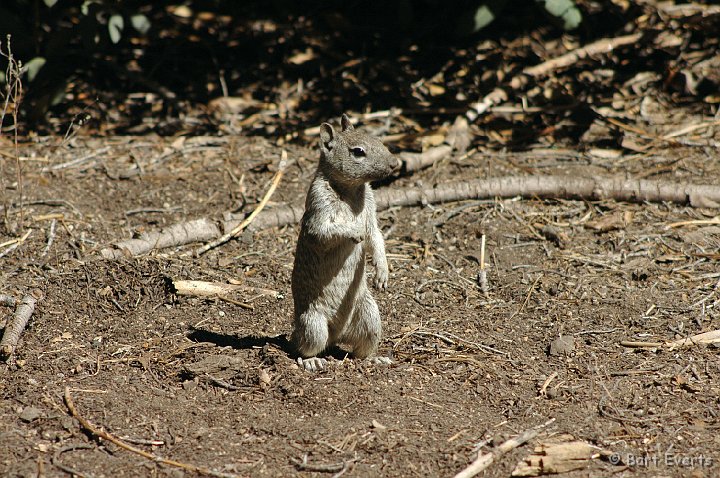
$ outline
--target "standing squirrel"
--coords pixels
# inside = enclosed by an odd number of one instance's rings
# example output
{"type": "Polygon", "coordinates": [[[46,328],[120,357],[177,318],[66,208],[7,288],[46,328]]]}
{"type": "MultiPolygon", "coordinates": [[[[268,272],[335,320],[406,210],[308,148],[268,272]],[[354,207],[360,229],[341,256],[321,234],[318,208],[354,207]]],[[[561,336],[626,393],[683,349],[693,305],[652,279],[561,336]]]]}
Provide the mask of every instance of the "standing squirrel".
{"type": "Polygon", "coordinates": [[[379,309],[367,286],[365,270],[365,254],[369,254],[376,269],[374,283],[377,288],[386,289],[388,280],[388,268],[383,237],[377,223],[375,199],[369,182],[388,177],[400,163],[377,138],[355,130],[346,114],[342,115],[340,132],[327,123],[320,126],[320,159],[317,171],[309,189],[297,244],[292,279],[292,290],[294,302],[294,328],[290,340],[299,354],[298,363],[310,372],[325,368],[327,361],[316,356],[332,345],[341,343],[353,346],[353,357],[361,359],[369,358],[375,364],[391,364],[389,357],[373,357],[380,340],[382,327],[379,309]]]}

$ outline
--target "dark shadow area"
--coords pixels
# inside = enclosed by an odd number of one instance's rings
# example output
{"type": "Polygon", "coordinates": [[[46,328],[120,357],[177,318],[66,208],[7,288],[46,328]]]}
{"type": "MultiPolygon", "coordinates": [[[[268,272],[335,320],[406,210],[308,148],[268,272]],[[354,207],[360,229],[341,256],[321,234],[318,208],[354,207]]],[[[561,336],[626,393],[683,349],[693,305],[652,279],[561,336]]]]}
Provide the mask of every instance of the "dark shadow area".
{"type": "MultiPolygon", "coordinates": [[[[273,346],[287,353],[290,358],[295,359],[299,356],[286,335],[270,336],[249,336],[239,337],[234,335],[222,334],[200,329],[193,329],[187,337],[191,340],[197,342],[205,342],[212,343],[220,347],[231,347],[235,349],[244,349],[261,348],[267,345],[273,346]]],[[[334,345],[320,355],[324,357],[332,357],[338,360],[344,359],[349,353],[334,345]]]]}
{"type": "MultiPolygon", "coordinates": [[[[539,62],[531,42],[559,41],[565,31],[536,1],[511,2],[466,0],[454,2],[452,8],[433,0],[417,0],[392,3],[324,1],[220,2],[193,0],[186,2],[86,2],[85,7],[69,0],[59,0],[50,8],[42,2],[4,2],[0,9],[0,31],[12,33],[14,55],[25,63],[38,58],[42,63],[25,82],[24,116],[27,129],[48,129],[63,133],[84,118],[84,127],[93,133],[162,134],[217,132],[220,125],[205,107],[212,98],[236,95],[256,102],[247,115],[272,104],[280,110],[271,125],[264,121],[250,122],[243,130],[244,134],[285,135],[315,125],[344,111],[373,111],[401,108],[423,126],[434,125],[454,116],[519,72],[522,67],[539,62]],[[488,3],[496,18],[481,30],[473,24],[478,7],[488,3]],[[513,55],[513,65],[507,65],[508,56],[513,55]]],[[[612,1],[597,3],[577,2],[583,13],[583,23],[574,33],[584,42],[612,34],[644,11],[637,5],[623,11],[612,1]]],[[[636,58],[631,72],[644,60],[636,58]]]]}

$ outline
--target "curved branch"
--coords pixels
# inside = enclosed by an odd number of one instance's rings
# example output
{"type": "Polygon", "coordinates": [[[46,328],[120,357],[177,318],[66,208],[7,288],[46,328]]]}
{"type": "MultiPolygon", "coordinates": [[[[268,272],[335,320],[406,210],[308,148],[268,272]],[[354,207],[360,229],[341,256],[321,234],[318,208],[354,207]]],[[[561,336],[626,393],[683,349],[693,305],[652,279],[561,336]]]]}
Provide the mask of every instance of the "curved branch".
{"type": "MultiPolygon", "coordinates": [[[[399,206],[413,206],[473,199],[504,198],[511,197],[604,200],[608,199],[632,202],[671,202],[697,207],[720,208],[720,186],[645,180],[631,180],[619,178],[583,178],[559,176],[534,176],[520,177],[502,177],[445,183],[432,188],[383,189],[375,192],[378,211],[399,206]]],[[[141,238],[122,241],[101,250],[101,256],[110,259],[115,259],[128,255],[135,256],[166,247],[179,246],[194,242],[211,240],[221,235],[220,228],[211,220],[205,218],[174,225],[164,231],[145,234],[141,238]]],[[[251,231],[296,224],[300,221],[304,209],[302,205],[285,205],[262,211],[248,227],[251,231]]],[[[223,231],[230,231],[242,222],[244,218],[231,218],[221,224],[223,231]]]]}

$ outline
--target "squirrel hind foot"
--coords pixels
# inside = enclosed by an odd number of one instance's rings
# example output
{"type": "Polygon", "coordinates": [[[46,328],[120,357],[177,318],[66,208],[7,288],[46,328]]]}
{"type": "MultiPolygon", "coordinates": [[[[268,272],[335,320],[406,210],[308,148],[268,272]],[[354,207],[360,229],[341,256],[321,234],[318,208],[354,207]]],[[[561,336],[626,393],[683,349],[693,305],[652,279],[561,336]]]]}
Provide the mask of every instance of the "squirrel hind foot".
{"type": "Polygon", "coordinates": [[[315,372],[320,371],[326,368],[328,363],[327,359],[316,357],[304,358],[298,357],[297,362],[299,366],[309,372],[315,372]]]}
{"type": "Polygon", "coordinates": [[[375,357],[371,357],[366,359],[366,362],[372,365],[377,366],[388,366],[393,364],[393,360],[388,357],[382,356],[377,356],[375,357]]]}

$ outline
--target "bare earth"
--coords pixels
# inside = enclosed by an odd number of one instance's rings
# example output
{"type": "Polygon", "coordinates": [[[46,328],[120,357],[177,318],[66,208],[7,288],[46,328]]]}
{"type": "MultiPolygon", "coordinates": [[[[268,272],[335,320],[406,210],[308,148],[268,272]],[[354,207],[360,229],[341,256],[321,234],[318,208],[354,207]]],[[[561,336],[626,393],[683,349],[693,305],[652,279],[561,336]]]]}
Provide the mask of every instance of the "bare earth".
{"type": "MultiPolygon", "coordinates": [[[[665,342],[720,328],[720,225],[716,210],[669,204],[503,199],[381,211],[391,271],[389,291],[375,291],[384,318],[385,336],[380,349],[396,363],[387,368],[359,364],[337,349],[331,369],[315,375],[298,369],[286,343],[292,316],[290,276],[298,227],[275,228],[245,235],[196,259],[189,254],[197,245],[117,261],[93,260],[93,254],[109,243],[196,217],[216,217],[244,205],[250,211],[266,190],[279,162],[280,148],[261,138],[188,138],[184,143],[156,137],[95,139],[81,137],[59,148],[60,137],[30,140],[20,145],[24,203],[21,207],[13,160],[5,160],[7,224],[22,224],[13,236],[4,228],[0,244],[32,231],[25,242],[0,260],[0,292],[19,297],[34,287],[45,292],[11,362],[0,366],[0,477],[81,476],[91,477],[194,476],[198,473],[159,464],[84,432],[62,398],[67,386],[82,418],[141,449],[169,459],[239,476],[452,476],[494,445],[555,418],[534,440],[498,458],[482,476],[505,477],[539,444],[566,435],[619,455],[580,461],[580,469],[561,476],[720,476],[720,348],[708,346],[637,348],[620,345],[622,341],[665,342]],[[230,296],[235,302],[174,296],[170,280],[240,281],[249,286],[278,291],[279,297],[249,292],[230,296]],[[477,283],[483,233],[487,235],[488,295],[477,283]],[[549,224],[565,235],[555,242],[540,233],[549,224]],[[549,347],[560,335],[574,340],[565,351],[549,347]],[[42,171],[93,154],[89,158],[61,169],[42,171]],[[45,253],[52,220],[56,219],[53,242],[45,253]],[[706,222],[670,226],[690,219],[706,222]]],[[[720,185],[717,149],[655,142],[643,154],[625,150],[618,156],[589,151],[474,152],[382,186],[395,188],[479,177],[538,174],[639,177],[720,185]]],[[[288,147],[291,164],[269,206],[302,202],[315,166],[317,151],[309,145],[288,147]]],[[[661,131],[679,130],[691,121],[661,131]]]]}

